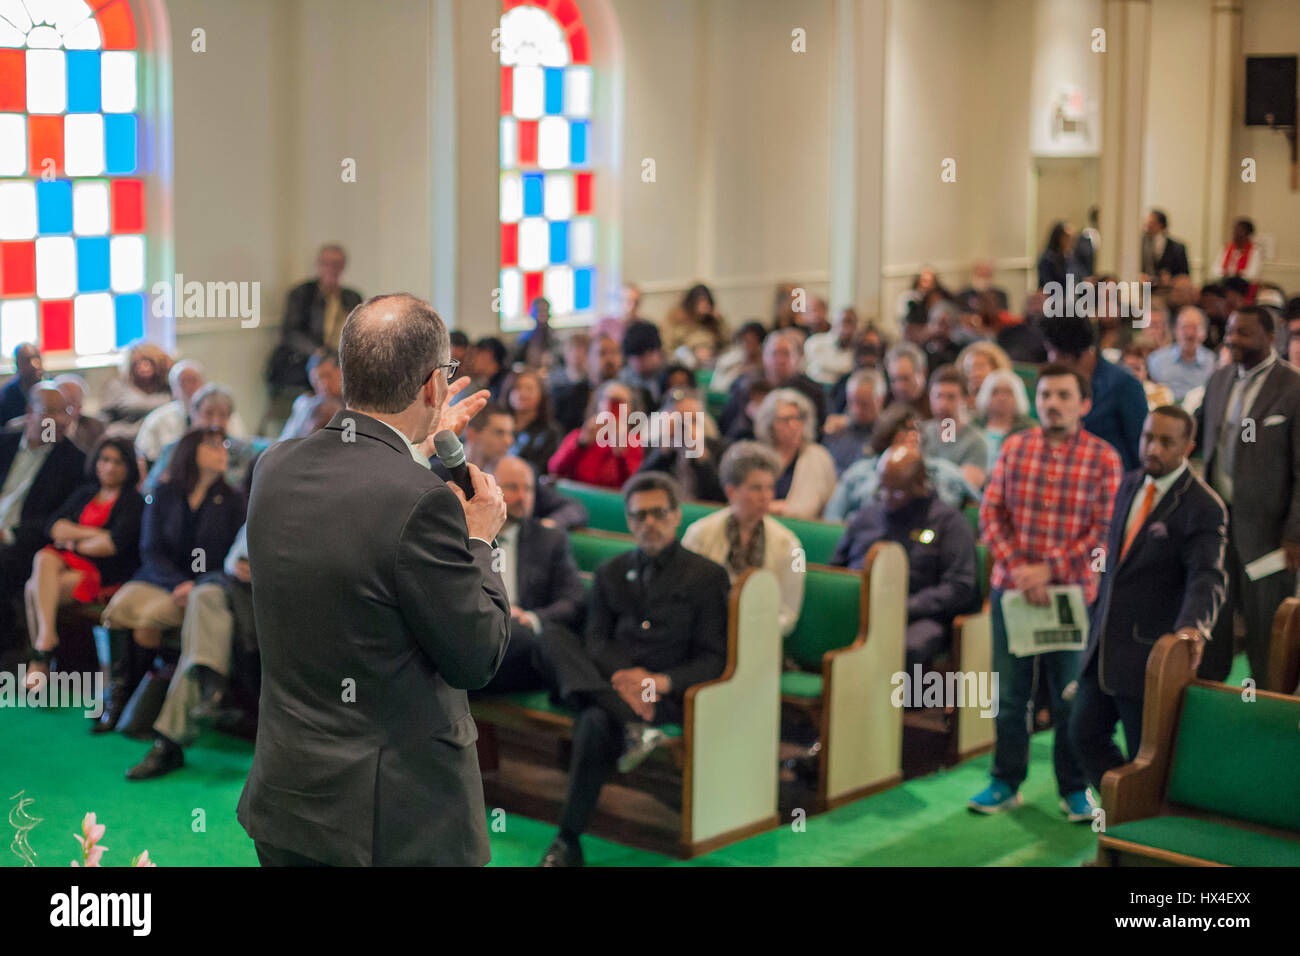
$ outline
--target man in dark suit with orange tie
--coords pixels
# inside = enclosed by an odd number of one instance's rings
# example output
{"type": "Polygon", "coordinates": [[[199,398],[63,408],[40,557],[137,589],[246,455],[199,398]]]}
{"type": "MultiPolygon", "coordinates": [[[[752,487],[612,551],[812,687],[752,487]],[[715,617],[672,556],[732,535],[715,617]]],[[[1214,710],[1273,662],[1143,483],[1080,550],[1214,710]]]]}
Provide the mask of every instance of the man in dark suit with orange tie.
{"type": "Polygon", "coordinates": [[[1187,456],[1194,446],[1195,422],[1180,406],[1162,406],[1146,416],[1140,440],[1142,467],[1125,475],[1116,496],[1097,599],[1091,609],[1089,635],[1070,724],[1070,735],[1093,786],[1099,788],[1104,772],[1127,762],[1113,740],[1116,721],[1122,722],[1130,761],[1140,745],[1146,662],[1155,641],[1171,632],[1194,642],[1193,667],[1199,662],[1225,598],[1227,582],[1223,564],[1227,515],[1221,499],[1187,466],[1187,456]]]}

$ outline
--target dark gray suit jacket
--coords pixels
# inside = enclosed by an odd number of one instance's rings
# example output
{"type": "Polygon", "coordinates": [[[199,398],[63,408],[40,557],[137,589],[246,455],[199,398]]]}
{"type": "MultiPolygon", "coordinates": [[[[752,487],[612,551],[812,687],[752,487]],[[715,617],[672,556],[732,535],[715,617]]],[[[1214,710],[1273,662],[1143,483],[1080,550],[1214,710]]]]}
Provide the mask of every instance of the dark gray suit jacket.
{"type": "Polygon", "coordinates": [[[509,604],[488,543],[469,539],[462,507],[444,481],[414,461],[398,436],[381,422],[346,408],[314,435],[276,444],[264,454],[255,473],[248,519],[248,546],[263,677],[255,758],[238,807],[238,818],[251,838],[335,865],[483,865],[489,858],[483,792],[474,743],[478,737],[464,691],[486,685],[501,661],[509,636],[509,604]]]}
{"type": "MultiPolygon", "coordinates": [[[[1300,370],[1279,358],[1263,383],[1251,407],[1242,416],[1254,420],[1254,441],[1243,441],[1235,456],[1229,534],[1241,560],[1247,563],[1278,548],[1282,540],[1300,543],[1300,370]]],[[[1218,437],[1238,368],[1235,363],[1214,373],[1207,383],[1198,438],[1203,449],[1206,481],[1212,486],[1215,473],[1218,437]]]]}

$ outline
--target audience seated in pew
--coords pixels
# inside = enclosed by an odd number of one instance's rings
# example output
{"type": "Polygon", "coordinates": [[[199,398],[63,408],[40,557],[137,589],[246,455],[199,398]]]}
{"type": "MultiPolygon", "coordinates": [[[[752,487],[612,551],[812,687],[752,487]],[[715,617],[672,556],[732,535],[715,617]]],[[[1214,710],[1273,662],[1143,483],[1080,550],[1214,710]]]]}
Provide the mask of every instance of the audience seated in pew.
{"type": "Polygon", "coordinates": [[[140,565],[139,540],[144,500],[137,490],[139,474],[132,442],[122,438],[106,438],[86,461],[88,482],[75,490],[50,518],[45,532],[53,542],[36,553],[25,589],[28,634],[33,648],[28,671],[28,687],[49,673],[50,661],[60,642],[55,625],[59,607],[71,604],[90,604],[101,600],[104,590],[114,588],[130,578],[140,565]]]}
{"type": "MultiPolygon", "coordinates": [[[[159,458],[164,448],[178,440],[192,425],[191,407],[194,397],[206,383],[202,366],[195,360],[180,360],[173,365],[168,376],[172,400],[150,412],[142,421],[134,440],[137,457],[141,463],[140,472],[144,476],[159,458]]],[[[237,438],[248,438],[247,429],[237,412],[231,412],[227,432],[237,438]]]]}
{"type": "Polygon", "coordinates": [[[1009,435],[1035,427],[1036,423],[1029,413],[1028,399],[1024,383],[1016,373],[1009,369],[997,369],[985,376],[976,400],[977,416],[974,423],[983,433],[988,451],[987,472],[991,474],[1005,438],[1009,435]]]}
{"type": "MultiPolygon", "coordinates": [[[[235,411],[233,395],[222,386],[209,383],[196,392],[191,403],[192,428],[220,430],[226,443],[227,461],[225,483],[235,489],[245,490],[259,451],[250,441],[230,437],[226,429],[235,411]]],[[[147,495],[152,493],[165,478],[172,457],[180,445],[179,440],[164,447],[144,481],[142,491],[147,495]]]]}
{"type": "Polygon", "coordinates": [[[551,392],[555,421],[565,434],[581,427],[588,414],[592,398],[598,388],[607,381],[616,378],[622,367],[622,353],[618,342],[610,335],[596,335],[591,340],[587,356],[585,377],[567,384],[552,385],[551,392]]]}
{"type": "Polygon", "coordinates": [[[658,407],[662,396],[660,373],[666,363],[660,334],[656,325],[648,321],[631,322],[625,331],[621,345],[624,364],[616,379],[633,390],[635,399],[642,409],[649,411],[658,407]]]}
{"type": "Polygon", "coordinates": [[[854,350],[854,361],[853,368],[838,380],[828,394],[828,415],[844,415],[847,410],[846,386],[850,377],[857,370],[872,369],[884,372],[885,341],[879,330],[869,323],[861,334],[860,339],[854,350]]]}
{"type": "Polygon", "coordinates": [[[770,507],[770,512],[793,518],[814,519],[820,515],[835,488],[835,467],[829,452],[816,441],[815,408],[797,389],[779,388],[767,395],[759,409],[755,422],[757,440],[772,449],[783,466],[774,489],[776,498],[770,507]]]}
{"type": "Polygon", "coordinates": [[[992,372],[1002,369],[1010,371],[1013,367],[1011,360],[1002,349],[992,342],[983,340],[977,340],[963,348],[955,364],[960,374],[964,399],[970,414],[977,415],[977,398],[984,381],[992,372]]]}
{"type": "MultiPolygon", "coordinates": [[[[327,423],[342,406],[342,375],[337,352],[330,348],[322,348],[313,353],[307,363],[307,373],[313,391],[298,396],[294,401],[289,416],[280,433],[279,440],[305,437],[327,423]]],[[[237,413],[231,415],[233,423],[237,413]]],[[[237,437],[243,437],[239,432],[235,432],[237,437]]]]}
{"type": "Polygon", "coordinates": [[[0,425],[4,425],[14,419],[25,415],[28,408],[29,394],[33,386],[44,378],[43,356],[37,346],[29,342],[23,342],[16,346],[12,352],[15,365],[15,373],[0,391],[0,425]]]}
{"type": "Polygon", "coordinates": [[[854,368],[858,326],[858,316],[854,309],[846,308],[839,311],[829,330],[811,335],[805,343],[804,352],[809,377],[827,387],[831,387],[854,368]]]}
{"type": "MultiPolygon", "coordinates": [[[[770,333],[764,343],[762,376],[774,389],[789,388],[801,393],[812,405],[814,412],[812,423],[813,441],[820,438],[827,411],[826,389],[802,372],[804,361],[804,343],[802,335],[793,328],[770,333]]],[[[748,386],[758,375],[741,377],[732,385],[728,399],[719,417],[719,428],[730,437],[735,420],[742,412],[750,399],[748,386]]]]}
{"type": "Polygon", "coordinates": [[[804,586],[803,564],[798,560],[801,546],[798,538],[769,514],[782,464],[771,450],[756,442],[740,442],[730,447],[723,456],[719,470],[728,506],[697,520],[687,527],[681,539],[683,546],[724,567],[733,582],[749,568],[762,568],[774,572],[781,591],[780,629],[783,637],[790,634],[797,623],[803,602],[804,586]]]}
{"type": "Polygon", "coordinates": [[[51,541],[47,530],[52,517],[84,479],[85,455],[66,435],[70,421],[64,396],[51,382],[36,382],[28,392],[28,416],[23,431],[0,433],[0,648],[20,645],[18,604],[32,570],[33,557],[51,541]]]}
{"type": "Polygon", "coordinates": [[[721,502],[726,500],[718,472],[718,459],[721,453],[716,425],[708,415],[702,397],[694,390],[675,388],[666,393],[660,419],[665,423],[659,445],[649,450],[642,461],[639,472],[657,471],[672,475],[678,481],[686,500],[721,502]]]}
{"type": "Polygon", "coordinates": [[[890,348],[885,357],[885,365],[889,386],[889,394],[886,404],[886,409],[900,404],[912,409],[920,422],[929,417],[926,389],[928,366],[925,352],[914,343],[903,341],[890,348]]]}
{"type": "Polygon", "coordinates": [[[869,551],[878,541],[894,541],[903,547],[909,559],[906,644],[908,673],[917,665],[924,666],[934,657],[951,646],[952,622],[957,616],[975,610],[979,602],[978,575],[974,534],[963,514],[939,499],[930,486],[923,457],[913,447],[895,446],[879,457],[879,498],[853,513],[830,564],[860,570],[869,551]]]}
{"type": "Polygon", "coordinates": [[[118,376],[108,381],[101,394],[100,413],[108,423],[107,434],[133,439],[144,419],[148,414],[172,400],[168,379],[173,359],[160,347],[151,343],[139,342],[129,348],[123,355],[121,368],[118,376]]]}
{"type": "Polygon", "coordinates": [[[887,387],[883,373],[877,369],[859,369],[848,376],[845,388],[846,414],[828,416],[822,443],[830,453],[838,476],[867,453],[874,427],[887,393],[887,387]]]}
{"type": "Polygon", "coordinates": [[[767,331],[760,322],[750,321],[742,325],[735,334],[732,347],[722,352],[716,359],[710,384],[711,391],[728,392],[733,384],[740,378],[761,375],[762,367],[763,346],[767,331]]]}
{"type": "Polygon", "coordinates": [[[150,666],[160,646],[163,632],[183,626],[186,604],[199,578],[207,571],[206,563],[225,559],[245,518],[245,496],[225,481],[228,459],[225,434],[220,428],[193,428],[176,444],[168,470],[145,505],[141,535],[141,568],[115,593],[102,614],[102,623],[111,629],[126,629],[132,632],[121,653],[114,655],[108,703],[92,732],[107,732],[116,728],[124,705],[150,666]],[[202,564],[195,559],[196,548],[203,558],[202,564]]]}
{"type": "MultiPolygon", "coordinates": [[[[84,453],[88,455],[92,453],[106,433],[106,423],[98,416],[85,414],[83,410],[85,398],[89,386],[81,376],[73,373],[65,373],[50,380],[66,400],[69,423],[66,433],[68,438],[84,453]]],[[[9,423],[9,427],[21,431],[26,425],[24,416],[9,423]]]]}
{"type": "Polygon", "coordinates": [[[967,411],[961,374],[954,364],[938,367],[931,377],[929,395],[932,417],[921,425],[921,451],[928,458],[942,458],[958,466],[964,478],[975,489],[982,488],[986,480],[988,455],[986,442],[980,429],[967,421],[967,411]]]}
{"type": "Polygon", "coordinates": [[[534,516],[535,476],[532,467],[520,457],[508,456],[497,462],[493,473],[507,506],[507,521],[497,536],[502,577],[510,603],[511,627],[510,640],[503,659],[491,681],[483,689],[483,693],[502,693],[542,689],[544,668],[536,662],[544,632],[560,629],[571,635],[580,628],[585,596],[565,531],[544,524],[534,516]]]}
{"type": "Polygon", "coordinates": [[[542,860],[542,866],[572,866],[583,864],[579,838],[586,829],[604,783],[616,767],[623,773],[638,765],[665,737],[655,726],[682,721],[684,694],[690,686],[719,677],[726,662],[729,583],[727,572],[719,565],[682,547],[675,537],[681,518],[680,491],[671,477],[654,471],[634,476],[623,489],[628,521],[638,548],[611,559],[597,569],[583,641],[558,631],[543,634],[547,684],[563,703],[579,711],[574,730],[569,782],[559,832],[542,860]]]}
{"type": "MultiPolygon", "coordinates": [[[[879,484],[878,457],[894,446],[905,446],[920,450],[920,427],[918,417],[909,405],[896,403],[885,410],[877,420],[871,442],[872,455],[856,462],[841,475],[823,514],[824,519],[830,521],[844,521],[854,512],[874,500],[879,484]]],[[[945,459],[925,457],[924,461],[929,481],[940,499],[951,506],[960,509],[967,500],[979,501],[979,492],[970,486],[957,466],[945,459]]]]}
{"type": "Polygon", "coordinates": [[[619,488],[640,468],[644,451],[636,432],[629,431],[626,436],[619,434],[622,422],[629,422],[631,414],[639,409],[635,402],[632,387],[619,380],[611,380],[602,385],[596,394],[593,413],[580,428],[569,433],[549,462],[550,474],[608,488],[619,488]]]}
{"type": "Polygon", "coordinates": [[[565,433],[555,421],[552,415],[549,397],[541,374],[537,371],[526,368],[513,374],[505,387],[508,405],[513,414],[514,440],[509,450],[512,455],[522,458],[535,470],[544,472],[551,457],[556,452],[565,433]]]}

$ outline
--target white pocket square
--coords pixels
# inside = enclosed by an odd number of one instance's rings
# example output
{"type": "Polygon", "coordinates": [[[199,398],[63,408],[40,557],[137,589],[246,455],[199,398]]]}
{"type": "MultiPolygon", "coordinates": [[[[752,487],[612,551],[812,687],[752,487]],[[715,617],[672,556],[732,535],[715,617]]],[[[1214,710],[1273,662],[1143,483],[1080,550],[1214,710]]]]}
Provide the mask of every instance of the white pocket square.
{"type": "Polygon", "coordinates": [[[1263,424],[1265,427],[1284,423],[1286,421],[1286,417],[1282,415],[1273,415],[1264,419],[1263,424]]]}

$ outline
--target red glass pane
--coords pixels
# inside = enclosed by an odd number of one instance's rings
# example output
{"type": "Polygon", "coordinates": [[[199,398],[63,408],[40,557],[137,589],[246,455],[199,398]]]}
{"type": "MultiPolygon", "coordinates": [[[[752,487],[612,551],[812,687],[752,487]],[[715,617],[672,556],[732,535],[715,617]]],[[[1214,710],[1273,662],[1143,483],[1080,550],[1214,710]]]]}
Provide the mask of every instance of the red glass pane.
{"type": "Polygon", "coordinates": [[[519,164],[533,166],[537,165],[538,151],[538,137],[539,121],[533,120],[518,120],[517,125],[517,132],[519,159],[519,164]]]}
{"type": "Polygon", "coordinates": [[[31,296],[35,294],[35,241],[30,241],[0,243],[0,295],[9,296],[31,296]]]}
{"type": "Polygon", "coordinates": [[[43,351],[51,352],[72,350],[73,345],[73,323],[72,302],[68,300],[51,301],[47,300],[40,303],[40,346],[43,351]]]}
{"type": "MultiPolygon", "coordinates": [[[[504,0],[503,5],[503,12],[522,5],[529,5],[530,0],[504,0]]],[[[538,5],[534,3],[533,5],[538,5]]]]}
{"type": "Polygon", "coordinates": [[[518,262],[518,223],[502,223],[501,228],[501,263],[503,267],[516,266],[518,262]]]}
{"type": "Polygon", "coordinates": [[[542,286],[543,274],[540,272],[524,272],[525,287],[524,302],[526,306],[542,295],[542,286]]]}
{"type": "Polygon", "coordinates": [[[593,173],[577,173],[575,177],[576,183],[575,209],[577,214],[591,214],[593,204],[593,173]]]}
{"type": "Polygon", "coordinates": [[[0,53],[0,112],[26,112],[25,62],[25,51],[16,49],[2,49],[0,53]]]}
{"type": "Polygon", "coordinates": [[[139,180],[119,179],[110,182],[111,230],[115,234],[143,232],[145,228],[143,183],[139,180]]]}
{"type": "Polygon", "coordinates": [[[566,29],[576,22],[581,23],[581,14],[574,0],[554,0],[551,4],[552,14],[562,27],[566,29]]]}
{"type": "Polygon", "coordinates": [[[103,38],[103,50],[133,50],[136,46],[136,39],[134,22],[127,0],[112,0],[95,13],[103,38]]]}
{"type": "Polygon", "coordinates": [[[585,26],[580,25],[569,32],[569,43],[571,52],[572,64],[588,64],[590,60],[590,51],[588,35],[585,26]]]}
{"type": "Polygon", "coordinates": [[[513,67],[501,67],[501,111],[503,115],[510,115],[513,111],[513,67]]]}
{"type": "Polygon", "coordinates": [[[39,176],[45,171],[47,159],[53,158],[56,172],[62,174],[64,167],[64,116],[28,116],[29,171],[32,176],[39,176]]]}

